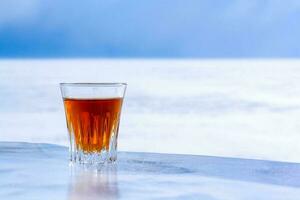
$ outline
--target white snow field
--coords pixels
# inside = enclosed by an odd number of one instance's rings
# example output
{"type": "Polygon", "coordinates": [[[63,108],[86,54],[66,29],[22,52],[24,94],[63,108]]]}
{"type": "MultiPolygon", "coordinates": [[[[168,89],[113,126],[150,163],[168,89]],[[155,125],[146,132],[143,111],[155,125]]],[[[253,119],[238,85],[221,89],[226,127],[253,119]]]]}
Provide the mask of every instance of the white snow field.
{"type": "Polygon", "coordinates": [[[193,60],[93,59],[47,59],[35,60],[27,59],[5,60],[1,59],[0,64],[0,141],[21,141],[51,143],[68,145],[68,138],[59,86],[59,82],[128,82],[128,88],[123,108],[119,138],[118,149],[124,151],[136,151],[220,156],[250,158],[285,161],[300,162],[300,60],[193,60]]]}

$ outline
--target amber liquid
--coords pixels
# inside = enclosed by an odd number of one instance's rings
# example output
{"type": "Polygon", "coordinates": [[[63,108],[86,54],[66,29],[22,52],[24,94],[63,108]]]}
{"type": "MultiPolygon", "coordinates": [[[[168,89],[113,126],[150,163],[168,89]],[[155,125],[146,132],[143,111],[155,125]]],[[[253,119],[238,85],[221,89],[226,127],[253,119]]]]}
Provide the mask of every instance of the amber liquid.
{"type": "Polygon", "coordinates": [[[69,132],[74,139],[77,149],[81,150],[86,153],[99,152],[102,150],[109,150],[110,143],[113,136],[116,140],[117,138],[119,123],[120,114],[122,103],[123,98],[99,99],[82,99],[64,98],[65,113],[66,112],[67,125],[69,132]]]}

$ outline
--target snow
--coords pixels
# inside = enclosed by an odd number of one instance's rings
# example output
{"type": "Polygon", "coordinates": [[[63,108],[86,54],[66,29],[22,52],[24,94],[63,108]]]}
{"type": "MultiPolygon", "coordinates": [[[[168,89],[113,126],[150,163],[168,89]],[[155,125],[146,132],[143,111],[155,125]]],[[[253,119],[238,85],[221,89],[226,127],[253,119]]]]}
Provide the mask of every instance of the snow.
{"type": "Polygon", "coordinates": [[[119,149],[125,151],[135,151],[237,157],[300,162],[300,149],[299,142],[300,122],[300,60],[160,60],[126,59],[120,60],[98,59],[43,59],[39,60],[19,59],[17,60],[0,60],[0,141],[9,141],[41,142],[68,145],[68,140],[62,103],[58,83],[63,82],[128,82],[128,88],[123,109],[119,137],[119,149]]]}

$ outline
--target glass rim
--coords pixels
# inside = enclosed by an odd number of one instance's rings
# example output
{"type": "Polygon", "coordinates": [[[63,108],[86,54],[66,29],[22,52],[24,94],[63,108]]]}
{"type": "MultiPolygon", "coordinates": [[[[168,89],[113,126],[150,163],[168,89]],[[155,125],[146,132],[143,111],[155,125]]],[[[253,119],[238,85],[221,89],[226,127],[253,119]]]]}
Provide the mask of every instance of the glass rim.
{"type": "Polygon", "coordinates": [[[82,82],[70,83],[62,82],[64,83],[60,83],[58,84],[62,87],[65,86],[69,86],[86,87],[92,86],[95,87],[114,87],[123,86],[127,86],[127,83],[122,82],[124,83],[113,82],[109,83],[111,82],[97,82],[99,83],[93,82],[95,83],[87,82],[82,82]]]}

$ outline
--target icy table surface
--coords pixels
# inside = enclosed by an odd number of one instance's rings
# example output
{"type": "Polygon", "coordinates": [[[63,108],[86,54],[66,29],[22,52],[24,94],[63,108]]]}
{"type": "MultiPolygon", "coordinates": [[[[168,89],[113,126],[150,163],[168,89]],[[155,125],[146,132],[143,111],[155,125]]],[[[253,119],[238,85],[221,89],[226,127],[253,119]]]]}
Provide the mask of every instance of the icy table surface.
{"type": "Polygon", "coordinates": [[[243,199],[248,200],[269,200],[278,199],[287,200],[300,198],[300,164],[254,160],[202,156],[138,153],[129,153],[123,152],[119,153],[118,161],[116,165],[95,170],[69,166],[67,148],[59,146],[47,144],[14,143],[0,142],[0,199],[24,199],[33,200],[48,199],[55,200],[66,199],[70,200],[85,199],[176,199],[225,200],[243,199]]]}

